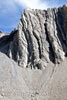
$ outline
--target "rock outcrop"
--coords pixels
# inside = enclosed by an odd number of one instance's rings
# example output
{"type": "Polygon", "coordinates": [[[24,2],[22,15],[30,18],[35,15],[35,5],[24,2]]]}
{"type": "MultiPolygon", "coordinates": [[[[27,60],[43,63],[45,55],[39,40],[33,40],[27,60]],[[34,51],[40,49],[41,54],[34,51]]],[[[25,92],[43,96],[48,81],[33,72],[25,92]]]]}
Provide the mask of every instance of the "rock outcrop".
{"type": "Polygon", "coordinates": [[[6,54],[12,59],[16,61],[19,66],[26,68],[26,67],[35,68],[41,69],[46,67],[48,64],[48,63],[52,62],[56,64],[61,63],[64,59],[67,54],[67,7],[65,4],[63,7],[57,8],[49,8],[46,10],[38,10],[28,9],[24,10],[24,11],[20,20],[18,27],[18,29],[13,31],[10,35],[2,36],[4,37],[0,38],[0,51],[6,54]]]}
{"type": "Polygon", "coordinates": [[[67,7],[65,4],[63,7],[57,8],[52,8],[45,10],[41,10],[25,9],[23,13],[19,23],[18,28],[11,32],[11,34],[6,34],[6,35],[1,32],[0,33],[0,100],[67,100],[67,7]],[[44,70],[38,70],[40,69],[46,69],[44,70]]]}

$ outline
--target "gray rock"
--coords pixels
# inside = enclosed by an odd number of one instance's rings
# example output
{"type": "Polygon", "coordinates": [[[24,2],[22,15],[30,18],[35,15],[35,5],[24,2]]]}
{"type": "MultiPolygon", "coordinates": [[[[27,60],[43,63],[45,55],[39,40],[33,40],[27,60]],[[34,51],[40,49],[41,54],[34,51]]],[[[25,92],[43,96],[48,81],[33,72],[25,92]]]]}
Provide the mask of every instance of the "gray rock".
{"type": "MultiPolygon", "coordinates": [[[[35,69],[37,70],[32,69],[32,70],[28,68],[29,69],[22,68],[17,65],[12,59],[8,58],[5,54],[1,53],[0,54],[0,100],[67,100],[67,59],[66,59],[59,65],[60,64],[55,65],[51,63],[44,69],[46,70],[41,70],[35,69]]],[[[40,65],[40,62],[39,63],[40,65]]]]}
{"type": "Polygon", "coordinates": [[[40,10],[28,9],[24,10],[24,11],[21,18],[19,23],[18,26],[17,30],[12,31],[10,35],[5,36],[0,39],[0,44],[2,44],[2,46],[0,46],[0,51],[6,54],[12,59],[17,62],[19,66],[26,68],[26,67],[42,69],[48,66],[48,63],[52,62],[56,64],[59,63],[64,60],[65,56],[66,54],[67,56],[67,7],[65,4],[63,7],[57,8],[50,8],[46,10],[40,10]]]}
{"type": "Polygon", "coordinates": [[[0,33],[1,34],[0,39],[0,100],[67,100],[67,7],[65,4],[63,7],[57,8],[53,8],[45,10],[38,10],[28,9],[24,10],[17,29],[15,29],[10,33],[12,34],[3,35],[3,33],[0,33]]]}

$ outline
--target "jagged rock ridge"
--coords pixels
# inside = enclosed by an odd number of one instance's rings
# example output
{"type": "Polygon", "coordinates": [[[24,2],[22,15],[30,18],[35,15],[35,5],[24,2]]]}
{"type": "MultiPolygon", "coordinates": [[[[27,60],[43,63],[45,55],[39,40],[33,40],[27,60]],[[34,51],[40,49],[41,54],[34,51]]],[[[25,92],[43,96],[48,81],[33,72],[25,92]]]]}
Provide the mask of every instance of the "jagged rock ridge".
{"type": "Polygon", "coordinates": [[[67,54],[67,7],[65,4],[63,7],[57,8],[52,8],[45,10],[38,10],[28,9],[24,10],[24,11],[20,20],[18,27],[18,29],[13,31],[10,35],[7,35],[1,38],[0,39],[0,51],[8,55],[10,58],[15,60],[18,64],[20,66],[25,68],[28,67],[41,69],[46,67],[48,63],[52,62],[56,64],[59,63],[64,60],[64,59],[67,54]]]}

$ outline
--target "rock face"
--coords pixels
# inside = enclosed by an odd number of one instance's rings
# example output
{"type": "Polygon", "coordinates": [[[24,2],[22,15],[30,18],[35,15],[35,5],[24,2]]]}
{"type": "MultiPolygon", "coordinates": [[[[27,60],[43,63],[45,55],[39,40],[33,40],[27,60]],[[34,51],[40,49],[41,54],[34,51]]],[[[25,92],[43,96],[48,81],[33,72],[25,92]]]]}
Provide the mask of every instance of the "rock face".
{"type": "Polygon", "coordinates": [[[19,66],[26,68],[26,67],[35,68],[41,69],[46,67],[48,63],[52,62],[56,64],[59,63],[64,60],[64,59],[67,54],[67,7],[65,4],[63,7],[57,8],[50,8],[46,10],[38,10],[28,9],[24,10],[24,11],[20,20],[18,27],[18,29],[13,31],[10,35],[5,36],[1,38],[0,39],[0,51],[8,55],[9,57],[17,62],[19,66]]]}
{"type": "Polygon", "coordinates": [[[0,100],[67,100],[67,7],[65,4],[63,7],[57,8],[53,8],[45,10],[39,10],[25,9],[23,13],[19,23],[18,28],[11,32],[11,34],[5,35],[1,32],[0,33],[0,100]],[[44,70],[38,70],[40,69],[46,69],[44,70]]]}

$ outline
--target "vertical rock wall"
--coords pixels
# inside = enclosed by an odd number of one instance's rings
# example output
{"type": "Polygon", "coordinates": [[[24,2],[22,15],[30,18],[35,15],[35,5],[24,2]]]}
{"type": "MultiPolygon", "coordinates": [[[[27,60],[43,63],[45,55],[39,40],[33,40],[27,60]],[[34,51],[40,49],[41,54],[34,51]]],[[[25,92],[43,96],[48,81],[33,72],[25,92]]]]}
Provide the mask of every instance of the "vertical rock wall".
{"type": "MultiPolygon", "coordinates": [[[[27,67],[36,68],[40,69],[45,68],[50,61],[56,64],[59,63],[64,60],[65,56],[66,54],[67,56],[67,7],[65,4],[63,7],[57,8],[50,8],[46,10],[38,10],[28,9],[24,10],[24,11],[21,18],[18,26],[18,30],[11,33],[14,35],[9,35],[7,39],[5,40],[8,40],[9,38],[10,42],[9,41],[8,46],[7,53],[9,57],[13,59],[17,62],[19,66],[26,68],[27,67]]],[[[1,49],[2,51],[2,48],[1,49]]]]}

